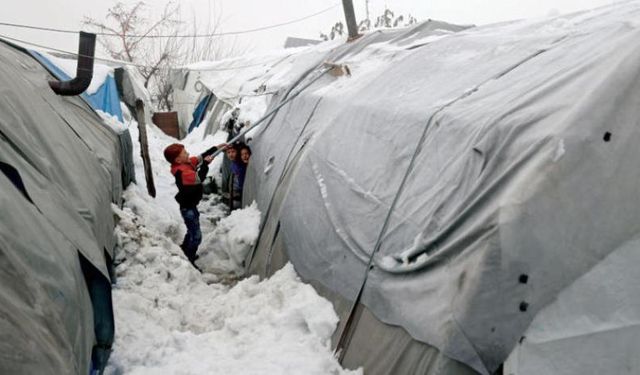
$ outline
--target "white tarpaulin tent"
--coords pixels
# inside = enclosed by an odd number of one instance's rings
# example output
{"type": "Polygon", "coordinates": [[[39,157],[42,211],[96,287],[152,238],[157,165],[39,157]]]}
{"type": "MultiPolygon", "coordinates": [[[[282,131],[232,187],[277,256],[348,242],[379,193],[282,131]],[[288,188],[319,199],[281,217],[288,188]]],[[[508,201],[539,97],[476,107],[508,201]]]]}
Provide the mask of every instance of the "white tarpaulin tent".
{"type": "Polygon", "coordinates": [[[364,365],[366,374],[420,373],[437,374],[493,373],[512,355],[504,370],[514,374],[588,374],[597,360],[586,352],[597,350],[607,374],[638,374],[637,351],[640,336],[633,334],[640,316],[634,297],[632,267],[640,225],[640,167],[639,128],[640,122],[640,1],[628,1],[595,10],[551,18],[466,28],[430,21],[402,31],[377,31],[326,52],[314,69],[300,69],[301,75],[287,77],[290,86],[274,95],[271,109],[323,72],[323,60],[349,65],[351,77],[323,76],[282,108],[259,129],[252,142],[253,154],[244,190],[245,204],[255,199],[264,215],[261,236],[247,266],[254,273],[269,275],[290,260],[300,275],[332,300],[342,322],[335,339],[342,338],[343,363],[349,366],[364,365]],[[613,283],[602,280],[615,274],[613,283]]]}

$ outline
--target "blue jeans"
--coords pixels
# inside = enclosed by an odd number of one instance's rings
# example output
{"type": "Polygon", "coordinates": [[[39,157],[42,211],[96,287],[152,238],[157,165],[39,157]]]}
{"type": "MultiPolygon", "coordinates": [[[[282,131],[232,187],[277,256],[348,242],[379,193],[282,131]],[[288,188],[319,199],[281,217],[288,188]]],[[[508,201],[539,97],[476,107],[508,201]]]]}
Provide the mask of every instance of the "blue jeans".
{"type": "Polygon", "coordinates": [[[192,262],[194,261],[198,247],[202,241],[202,237],[199,220],[199,213],[196,207],[191,208],[181,208],[180,210],[186,226],[187,228],[187,232],[182,243],[181,248],[188,259],[192,262]]]}

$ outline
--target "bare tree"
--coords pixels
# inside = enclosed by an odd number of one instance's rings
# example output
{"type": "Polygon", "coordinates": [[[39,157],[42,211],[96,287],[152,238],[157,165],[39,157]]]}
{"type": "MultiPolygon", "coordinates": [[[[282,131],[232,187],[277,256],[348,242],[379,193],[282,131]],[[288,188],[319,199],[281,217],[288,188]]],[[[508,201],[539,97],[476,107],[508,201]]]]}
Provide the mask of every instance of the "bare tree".
{"type": "Polygon", "coordinates": [[[172,110],[171,85],[169,79],[169,68],[184,65],[197,61],[218,59],[235,55],[242,51],[236,45],[235,39],[232,43],[210,34],[216,34],[221,24],[221,12],[209,10],[207,14],[205,30],[200,29],[194,11],[190,27],[183,21],[181,8],[177,3],[167,2],[159,16],[153,16],[143,0],[129,6],[120,2],[108,9],[105,21],[100,21],[85,17],[84,24],[103,32],[114,34],[114,36],[101,36],[98,41],[113,58],[136,64],[136,68],[144,79],[144,84],[151,92],[154,103],[159,109],[172,110]],[[190,35],[208,35],[203,37],[187,37],[190,35]]]}
{"type": "Polygon", "coordinates": [[[224,22],[222,9],[218,2],[212,5],[210,1],[208,5],[207,15],[202,22],[197,16],[198,12],[192,11],[191,25],[190,34],[210,35],[205,37],[192,38],[185,44],[183,60],[187,63],[199,61],[211,61],[238,55],[245,53],[247,48],[238,45],[236,37],[220,36],[210,36],[221,32],[220,28],[224,22]]]}
{"type": "Polygon", "coordinates": [[[334,25],[332,26],[331,30],[328,34],[320,33],[320,38],[325,41],[334,39],[337,37],[341,36],[345,33],[345,29],[344,25],[341,20],[334,25]]]}

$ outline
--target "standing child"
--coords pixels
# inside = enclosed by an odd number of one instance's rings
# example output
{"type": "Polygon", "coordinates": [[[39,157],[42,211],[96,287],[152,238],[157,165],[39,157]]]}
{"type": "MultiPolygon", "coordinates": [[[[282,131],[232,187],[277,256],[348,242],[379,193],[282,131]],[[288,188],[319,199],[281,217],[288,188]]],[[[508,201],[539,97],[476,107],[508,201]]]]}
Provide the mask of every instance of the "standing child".
{"type": "Polygon", "coordinates": [[[246,168],[240,159],[240,144],[234,144],[233,146],[229,146],[226,150],[226,155],[230,162],[229,165],[230,172],[231,177],[229,181],[230,203],[229,201],[230,211],[241,207],[242,197],[242,190],[246,168]]]}
{"type": "Polygon", "coordinates": [[[191,263],[195,266],[194,262],[197,258],[196,252],[202,240],[202,236],[200,228],[199,217],[197,206],[203,195],[203,191],[202,182],[205,178],[208,171],[208,165],[213,159],[211,155],[219,149],[226,147],[225,143],[211,148],[200,155],[196,156],[190,156],[182,144],[174,143],[165,148],[164,155],[167,161],[171,163],[171,172],[174,176],[178,188],[178,192],[175,197],[180,206],[181,214],[187,228],[187,232],[182,243],[181,247],[185,255],[191,263]]]}

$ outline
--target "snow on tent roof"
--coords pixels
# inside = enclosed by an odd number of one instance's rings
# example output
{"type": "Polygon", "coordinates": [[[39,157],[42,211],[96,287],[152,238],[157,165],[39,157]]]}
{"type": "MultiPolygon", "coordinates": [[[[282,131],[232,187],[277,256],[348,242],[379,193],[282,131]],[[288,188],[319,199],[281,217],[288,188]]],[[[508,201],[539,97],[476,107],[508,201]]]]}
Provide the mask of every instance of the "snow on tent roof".
{"type": "MultiPolygon", "coordinates": [[[[93,108],[115,116],[122,122],[123,118],[118,91],[113,74],[114,68],[108,65],[98,63],[94,62],[93,76],[90,85],[87,89],[81,96],[86,99],[93,108]]],[[[31,50],[30,53],[44,65],[60,80],[68,80],[75,76],[76,72],[76,60],[64,58],[60,58],[47,53],[31,50]]]]}
{"type": "MultiPolygon", "coordinates": [[[[507,358],[538,312],[591,268],[635,238],[640,228],[640,206],[634,203],[640,195],[639,147],[640,49],[636,42],[640,34],[640,1],[628,1],[612,6],[565,16],[476,27],[444,35],[424,25],[386,37],[384,32],[373,33],[327,52],[324,59],[349,65],[352,77],[324,77],[283,108],[252,142],[253,154],[245,186],[245,201],[256,200],[264,217],[264,227],[249,268],[267,275],[285,258],[291,261],[301,276],[345,300],[353,302],[368,274],[360,302],[382,322],[405,329],[411,337],[435,347],[446,356],[484,374],[492,373],[507,358]],[[367,261],[375,248],[372,270],[367,272],[367,261]]],[[[308,81],[320,73],[318,69],[288,82],[308,81]]],[[[630,314],[638,322],[640,310],[630,314]]],[[[615,346],[603,350],[623,350],[615,346]]]]}
{"type": "Polygon", "coordinates": [[[275,65],[290,56],[292,52],[282,51],[278,50],[268,54],[251,56],[246,56],[239,58],[228,59],[212,62],[201,62],[188,65],[180,69],[187,72],[197,73],[200,83],[213,93],[221,100],[228,101],[232,106],[241,94],[250,94],[260,85],[253,80],[260,80],[275,65]]]}
{"type": "MultiPolygon", "coordinates": [[[[264,54],[251,55],[209,62],[201,62],[192,64],[172,70],[172,79],[174,106],[179,114],[181,126],[186,131],[186,124],[191,124],[194,120],[192,114],[196,105],[204,100],[208,93],[213,93],[215,97],[232,107],[237,106],[240,98],[252,96],[260,109],[256,112],[262,112],[273,94],[290,83],[288,77],[302,74],[301,69],[307,69],[317,65],[330,47],[337,43],[333,42],[312,49],[302,48],[283,50],[277,50],[264,54]]],[[[254,121],[258,119],[245,111],[243,115],[250,115],[243,120],[254,121]]]]}
{"type": "MultiPolygon", "coordinates": [[[[272,51],[265,54],[248,55],[218,61],[194,63],[177,69],[172,72],[175,102],[183,122],[192,123],[194,107],[205,99],[204,94],[200,90],[213,93],[217,100],[221,100],[232,107],[241,106],[241,120],[253,123],[259,119],[274,94],[292,85],[295,79],[303,75],[310,69],[314,69],[325,62],[329,53],[341,45],[343,41],[335,40],[311,47],[293,48],[272,51]]],[[[430,21],[409,29],[398,29],[372,32],[367,36],[372,45],[378,46],[368,50],[368,54],[360,53],[354,56],[361,60],[380,60],[382,56],[391,56],[398,51],[415,48],[469,27],[449,24],[437,21],[430,21]],[[398,44],[392,44],[394,39],[398,39],[398,44]]]]}

